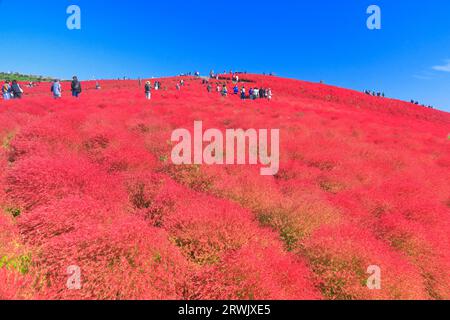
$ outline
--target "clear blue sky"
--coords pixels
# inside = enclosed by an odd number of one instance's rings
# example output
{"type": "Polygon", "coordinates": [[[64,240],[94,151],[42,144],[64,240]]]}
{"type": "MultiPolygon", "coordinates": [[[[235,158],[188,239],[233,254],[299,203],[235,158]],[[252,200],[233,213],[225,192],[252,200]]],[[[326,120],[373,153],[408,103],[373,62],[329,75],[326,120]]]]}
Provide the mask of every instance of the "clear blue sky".
{"type": "Polygon", "coordinates": [[[173,0],[169,1],[137,0],[122,1],[100,0],[26,0],[22,1],[0,0],[0,70],[47,75],[64,78],[68,78],[75,74],[84,79],[101,78],[166,76],[198,70],[205,74],[210,70],[244,70],[257,73],[272,72],[282,76],[314,81],[323,80],[327,83],[359,90],[368,89],[384,91],[389,96],[407,100],[412,98],[450,112],[450,0],[413,1],[409,0],[335,1],[328,0],[228,1],[173,0]],[[369,31],[366,26],[366,9],[371,4],[378,4],[382,10],[382,31],[369,31]],[[82,30],[70,32],[66,27],[66,8],[72,4],[79,5],[82,11],[82,30]]]}

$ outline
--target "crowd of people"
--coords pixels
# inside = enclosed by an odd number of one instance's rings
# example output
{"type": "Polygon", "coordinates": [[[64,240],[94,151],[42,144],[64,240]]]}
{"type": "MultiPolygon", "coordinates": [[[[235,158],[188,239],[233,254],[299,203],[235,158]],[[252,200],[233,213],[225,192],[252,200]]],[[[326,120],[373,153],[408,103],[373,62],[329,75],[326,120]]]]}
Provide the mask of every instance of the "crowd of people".
{"type": "MultiPolygon", "coordinates": [[[[71,92],[73,97],[78,98],[80,95],[82,91],[81,83],[76,76],[74,76],[71,83],[71,92]]],[[[61,80],[55,79],[52,84],[51,87],[51,91],[55,99],[60,99],[62,96],[62,87],[60,81],[61,80]]],[[[96,89],[99,90],[100,86],[98,82],[96,82],[96,89]]]]}
{"type": "MultiPolygon", "coordinates": [[[[238,85],[239,78],[236,74],[232,77],[234,85],[232,94],[236,95],[240,95],[240,98],[244,100],[247,99],[253,100],[260,99],[264,99],[272,100],[272,96],[273,97],[271,88],[250,88],[247,95],[246,87],[242,86],[240,89],[238,85]]],[[[160,81],[156,81],[152,87],[151,81],[146,81],[144,88],[145,96],[147,100],[151,100],[152,96],[152,90],[159,90],[163,87],[160,81]]],[[[226,97],[230,94],[227,85],[228,84],[216,82],[216,92],[220,94],[221,96],[226,97]]],[[[213,87],[211,83],[211,79],[204,79],[202,80],[202,84],[206,86],[208,93],[213,93],[213,87]]],[[[185,85],[185,79],[181,79],[175,83],[175,90],[180,91],[185,85]]],[[[141,83],[139,79],[139,85],[141,83]]],[[[197,76],[197,72],[195,75],[197,76]]]]}
{"type": "Polygon", "coordinates": [[[182,73],[178,75],[182,77],[187,76],[191,76],[200,77],[200,72],[198,71],[193,72],[195,73],[192,72],[182,73]]]}
{"type": "MultiPolygon", "coordinates": [[[[249,100],[266,99],[270,101],[273,97],[271,88],[264,88],[252,87],[247,91],[245,85],[239,86],[240,79],[239,76],[240,73],[230,71],[231,79],[234,86],[232,90],[232,94],[238,96],[243,100],[249,100]]],[[[20,99],[23,97],[24,91],[16,79],[12,81],[6,80],[1,88],[3,100],[20,99]]],[[[230,93],[226,83],[217,82],[220,77],[211,70],[209,78],[203,77],[202,84],[206,86],[208,93],[213,93],[213,87],[212,83],[215,79],[216,92],[220,94],[223,97],[227,97],[230,93]]],[[[152,97],[152,89],[157,91],[162,89],[162,83],[158,79],[152,87],[151,81],[146,82],[144,87],[146,99],[150,100],[152,97]]],[[[51,85],[50,91],[55,99],[60,99],[62,96],[62,89],[61,80],[55,79],[51,85]]],[[[81,83],[76,76],[73,76],[71,84],[71,93],[73,97],[78,98],[82,92],[82,88],[81,83]]],[[[376,97],[385,97],[384,92],[379,92],[368,90],[364,90],[365,94],[376,97]]],[[[185,86],[185,80],[182,79],[176,82],[176,90],[179,91],[185,86]]],[[[32,88],[36,86],[36,84],[30,81],[26,87],[32,88]]],[[[419,105],[419,101],[411,100],[410,102],[415,105],[419,105]]],[[[100,85],[98,81],[96,83],[96,89],[100,90],[100,85]]],[[[200,77],[199,73],[195,72],[195,77],[200,77]]],[[[433,109],[433,106],[421,105],[433,109]]],[[[139,79],[139,86],[141,86],[141,79],[139,79]]]]}
{"type": "MultiPolygon", "coordinates": [[[[161,81],[155,81],[154,85],[152,87],[152,83],[150,81],[146,81],[144,88],[145,92],[145,96],[147,100],[151,100],[152,96],[152,90],[153,90],[157,91],[163,89],[161,81]]],[[[181,83],[181,81],[177,83],[177,87],[176,85],[177,90],[180,90],[180,87],[185,85],[183,79],[181,83]]],[[[140,84],[140,79],[139,81],[139,86],[140,84]]]]}
{"type": "MultiPolygon", "coordinates": [[[[273,97],[271,88],[264,88],[252,87],[247,91],[245,85],[239,86],[238,84],[240,80],[239,75],[240,73],[230,71],[231,79],[234,85],[232,92],[232,94],[237,96],[239,95],[242,100],[248,100],[267,99],[270,101],[273,97]]],[[[20,99],[23,97],[24,91],[17,80],[8,81],[7,79],[2,86],[1,90],[3,99],[5,100],[16,99],[20,99]]],[[[158,80],[152,85],[150,81],[146,82],[144,87],[146,99],[150,100],[152,97],[152,89],[157,91],[162,89],[162,83],[158,80]]],[[[61,99],[63,90],[62,89],[61,80],[55,79],[52,84],[50,89],[52,94],[55,99],[61,99]]],[[[73,76],[71,84],[71,93],[73,97],[78,98],[82,92],[81,83],[76,76],[73,76]]],[[[211,71],[209,79],[203,79],[201,84],[206,85],[207,92],[209,93],[213,92],[213,87],[211,83],[214,79],[218,81],[220,76],[211,71]]],[[[216,92],[220,94],[223,97],[227,97],[230,93],[226,83],[222,84],[216,81],[216,92]]],[[[376,97],[385,97],[384,92],[378,92],[370,90],[364,90],[365,94],[376,97]]],[[[185,83],[184,79],[182,79],[176,83],[176,90],[179,91],[184,87],[185,83]]],[[[37,85],[33,82],[29,82],[27,86],[28,88],[32,88],[37,85]]],[[[419,101],[411,100],[410,102],[415,105],[420,105],[419,101]]],[[[97,90],[101,89],[99,82],[97,80],[96,85],[97,90]]],[[[199,71],[194,73],[195,77],[200,77],[199,71]]],[[[433,109],[435,108],[433,106],[421,105],[433,109]]],[[[141,87],[141,81],[139,78],[139,84],[141,87]]]]}
{"type": "Polygon", "coordinates": [[[384,92],[377,92],[369,90],[365,90],[364,93],[368,95],[379,97],[385,97],[385,96],[384,92]]]}
{"type": "MultiPolygon", "coordinates": [[[[248,100],[264,99],[272,100],[272,88],[263,88],[251,87],[248,92],[244,84],[239,89],[239,74],[230,72],[232,81],[234,85],[232,93],[235,95],[240,95],[241,100],[248,100]]],[[[210,71],[210,79],[203,79],[202,84],[206,86],[208,93],[212,93],[213,89],[211,82],[218,79],[217,75],[214,74],[214,71],[210,71]]],[[[226,97],[229,95],[229,91],[227,85],[216,82],[216,92],[220,94],[224,97],[226,97]]]]}
{"type": "MultiPolygon", "coordinates": [[[[11,81],[5,81],[3,85],[1,90],[2,92],[2,96],[4,100],[16,99],[20,99],[23,97],[24,91],[21,86],[16,80],[11,81]]],[[[58,99],[62,97],[62,88],[60,80],[55,79],[51,85],[50,90],[54,98],[58,99]]],[[[71,88],[72,96],[78,98],[82,91],[81,84],[77,77],[73,77],[72,83],[71,84],[71,88]]],[[[31,81],[27,86],[28,88],[32,88],[37,85],[31,81]]],[[[98,82],[96,88],[100,89],[98,82]]]]}
{"type": "MultiPolygon", "coordinates": [[[[410,102],[415,105],[420,105],[420,103],[417,101],[412,99],[410,102]]],[[[430,105],[421,104],[424,108],[425,107],[432,109],[434,109],[434,107],[430,105]]]]}
{"type": "Polygon", "coordinates": [[[250,99],[250,100],[265,99],[272,100],[272,90],[269,88],[259,88],[255,87],[255,88],[252,87],[247,91],[245,86],[243,86],[239,89],[240,88],[236,85],[233,89],[233,93],[236,95],[240,94],[240,98],[243,100],[250,99]]]}
{"type": "MultiPolygon", "coordinates": [[[[235,95],[240,95],[240,99],[248,99],[253,100],[265,98],[271,101],[272,97],[272,90],[269,88],[250,88],[247,95],[246,87],[243,85],[240,89],[238,85],[239,80],[238,74],[232,74],[232,80],[235,85],[234,85],[232,93],[235,95]]],[[[24,93],[24,91],[20,85],[16,80],[11,81],[5,81],[2,87],[2,95],[4,100],[17,99],[21,99],[24,93]]],[[[151,100],[152,96],[152,89],[157,91],[162,89],[162,83],[158,80],[152,85],[151,81],[146,81],[144,88],[146,99],[151,100]]],[[[61,80],[56,79],[51,84],[50,91],[54,99],[62,99],[63,91],[61,80]]],[[[75,75],[72,79],[70,88],[72,96],[78,99],[82,92],[82,88],[81,83],[75,75]]],[[[229,96],[229,91],[227,85],[216,82],[216,91],[224,97],[229,96]]],[[[180,79],[176,83],[175,90],[180,91],[185,85],[185,79],[180,79]]],[[[203,79],[203,84],[207,86],[207,91],[212,93],[213,89],[209,78],[208,80],[203,79]]],[[[100,91],[101,87],[98,81],[96,81],[95,89],[100,91]]],[[[32,88],[36,85],[30,81],[28,87],[32,88]]],[[[199,77],[199,73],[197,71],[194,76],[199,77]]],[[[141,86],[141,79],[139,79],[139,86],[141,86]]]]}
{"type": "Polygon", "coordinates": [[[19,83],[15,80],[11,81],[13,82],[7,81],[6,81],[2,87],[2,95],[4,100],[17,99],[21,99],[24,92],[19,83]]]}
{"type": "MultiPolygon", "coordinates": [[[[371,96],[378,97],[385,97],[385,93],[383,92],[379,92],[368,90],[364,90],[364,93],[371,96]]],[[[432,109],[434,109],[434,107],[430,105],[421,104],[417,101],[412,99],[410,100],[411,104],[418,105],[432,109]]]]}

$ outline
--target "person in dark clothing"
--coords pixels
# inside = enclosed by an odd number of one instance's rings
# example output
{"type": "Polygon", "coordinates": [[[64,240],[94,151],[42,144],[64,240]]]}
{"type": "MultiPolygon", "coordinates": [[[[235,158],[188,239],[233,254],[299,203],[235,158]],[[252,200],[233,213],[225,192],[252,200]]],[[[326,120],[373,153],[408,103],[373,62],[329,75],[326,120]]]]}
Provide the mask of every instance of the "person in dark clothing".
{"type": "Polygon", "coordinates": [[[152,90],[151,82],[149,81],[147,81],[145,85],[145,92],[146,98],[147,100],[151,100],[151,88],[152,90]]]}
{"type": "Polygon", "coordinates": [[[241,91],[241,99],[244,100],[246,99],[246,90],[245,86],[242,86],[241,91]]]}
{"type": "Polygon", "coordinates": [[[263,99],[265,96],[265,91],[266,91],[263,87],[261,90],[260,88],[259,94],[259,98],[263,99]]]}
{"type": "Polygon", "coordinates": [[[16,80],[14,80],[12,81],[11,90],[14,99],[21,99],[23,94],[23,91],[19,84],[16,80]]]}
{"type": "Polygon", "coordinates": [[[72,96],[78,98],[80,94],[82,91],[81,84],[77,77],[75,75],[71,84],[71,86],[72,96]]]}

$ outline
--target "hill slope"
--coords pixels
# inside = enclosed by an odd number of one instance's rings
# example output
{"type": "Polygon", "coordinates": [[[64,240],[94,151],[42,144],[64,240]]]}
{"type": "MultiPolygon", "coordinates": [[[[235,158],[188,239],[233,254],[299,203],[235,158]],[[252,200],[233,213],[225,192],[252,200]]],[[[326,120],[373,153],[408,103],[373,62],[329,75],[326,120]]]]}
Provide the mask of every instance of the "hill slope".
{"type": "Polygon", "coordinates": [[[274,100],[243,101],[233,95],[226,98],[207,92],[199,79],[185,78],[186,84],[179,92],[174,89],[177,78],[161,79],[166,90],[154,91],[151,103],[143,98],[143,89],[134,81],[102,81],[102,91],[93,90],[95,83],[85,83],[81,99],[75,101],[68,96],[55,102],[44,85],[28,90],[23,101],[0,102],[0,236],[0,282],[7,285],[0,287],[0,298],[192,299],[450,299],[450,114],[393,100],[373,97],[349,90],[281,78],[246,75],[246,86],[272,87],[274,100]],[[280,172],[274,177],[260,177],[258,166],[173,166],[170,161],[172,130],[179,128],[192,129],[195,120],[202,120],[205,128],[281,129],[280,172]],[[67,290],[67,266],[81,267],[82,290],[67,290]],[[370,290],[366,287],[369,266],[381,267],[382,290],[370,290]]]}

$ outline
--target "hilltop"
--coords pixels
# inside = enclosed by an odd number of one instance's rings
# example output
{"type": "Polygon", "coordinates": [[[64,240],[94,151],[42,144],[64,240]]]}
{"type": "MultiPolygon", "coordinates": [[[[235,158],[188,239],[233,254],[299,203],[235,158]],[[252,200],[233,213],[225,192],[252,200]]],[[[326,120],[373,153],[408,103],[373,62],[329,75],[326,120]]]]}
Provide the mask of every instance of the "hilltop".
{"type": "MultiPolygon", "coordinates": [[[[80,100],[70,98],[69,83],[63,83],[64,95],[61,100],[53,100],[46,84],[27,89],[23,101],[0,101],[0,280],[0,298],[97,299],[450,299],[450,114],[391,99],[370,96],[347,89],[272,76],[244,75],[245,87],[272,88],[273,100],[242,100],[232,94],[223,98],[217,92],[208,93],[200,78],[184,77],[185,85],[179,92],[174,88],[180,77],[161,79],[163,90],[153,91],[152,101],[147,101],[137,81],[101,81],[101,90],[95,90],[95,82],[84,82],[80,100]],[[259,167],[250,165],[214,166],[174,166],[170,160],[172,131],[179,128],[190,128],[201,119],[205,128],[280,129],[280,169],[275,176],[260,176],[259,167]],[[83,280],[81,290],[66,290],[68,266],[78,266],[83,280]],[[366,286],[374,266],[381,270],[381,290],[371,290],[366,286]]],[[[233,84],[225,78],[212,84],[227,82],[229,90],[233,84]]]]}

